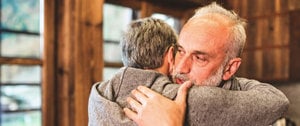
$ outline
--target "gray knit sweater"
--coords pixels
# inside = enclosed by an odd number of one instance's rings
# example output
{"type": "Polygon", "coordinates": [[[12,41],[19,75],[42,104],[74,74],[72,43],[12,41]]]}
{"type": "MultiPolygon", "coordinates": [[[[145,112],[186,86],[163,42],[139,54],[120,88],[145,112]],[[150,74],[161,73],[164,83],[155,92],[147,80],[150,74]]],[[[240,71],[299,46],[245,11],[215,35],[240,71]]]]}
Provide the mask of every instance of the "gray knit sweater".
{"type": "MultiPolygon", "coordinates": [[[[272,123],[282,116],[287,109],[289,102],[285,95],[279,90],[268,84],[243,78],[233,78],[224,84],[222,88],[217,87],[199,86],[194,86],[189,90],[187,102],[187,109],[185,125],[198,126],[264,126],[272,123]]],[[[112,79],[104,82],[99,82],[93,85],[90,93],[88,110],[89,120],[89,126],[132,126],[136,124],[128,118],[126,116],[123,111],[123,108],[129,104],[126,103],[126,99],[130,94],[131,90],[135,89],[139,85],[144,85],[160,93],[170,99],[175,99],[177,91],[180,85],[174,84],[165,76],[157,72],[149,70],[143,70],[132,68],[124,67],[117,72],[112,79]]]]}

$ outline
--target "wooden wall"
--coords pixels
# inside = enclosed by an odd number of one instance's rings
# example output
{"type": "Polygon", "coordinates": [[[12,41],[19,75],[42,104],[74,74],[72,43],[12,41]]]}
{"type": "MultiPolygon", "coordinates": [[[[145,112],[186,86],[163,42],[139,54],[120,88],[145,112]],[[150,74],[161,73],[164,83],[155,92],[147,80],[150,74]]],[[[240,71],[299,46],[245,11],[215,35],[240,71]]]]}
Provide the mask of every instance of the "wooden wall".
{"type": "Polygon", "coordinates": [[[248,19],[247,36],[247,41],[243,56],[243,62],[239,71],[238,75],[241,76],[258,79],[263,81],[278,82],[282,82],[294,80],[300,80],[299,72],[298,74],[300,64],[298,58],[296,58],[297,52],[299,55],[299,38],[296,37],[300,35],[295,35],[295,32],[298,31],[295,24],[298,24],[299,20],[296,15],[300,13],[297,8],[297,5],[299,9],[299,3],[295,0],[228,0],[228,8],[232,8],[236,12],[242,17],[248,19]]]}
{"type": "Polygon", "coordinates": [[[89,94],[92,84],[102,79],[103,59],[102,50],[102,12],[103,0],[45,0],[45,34],[44,47],[45,49],[43,61],[43,104],[42,108],[43,116],[43,126],[86,126],[88,123],[87,108],[89,94]]]}
{"type": "Polygon", "coordinates": [[[290,102],[288,110],[283,117],[290,119],[295,125],[300,125],[300,103],[299,98],[300,92],[300,72],[300,60],[299,56],[300,50],[300,0],[228,0],[227,7],[233,9],[243,17],[248,19],[247,40],[246,48],[243,55],[243,62],[239,71],[239,76],[258,79],[258,80],[272,83],[287,96],[290,102]]]}
{"type": "Polygon", "coordinates": [[[294,10],[290,12],[290,51],[290,57],[291,61],[290,66],[290,72],[289,70],[290,76],[290,80],[293,81],[299,81],[300,79],[300,60],[299,56],[300,52],[300,16],[300,2],[297,3],[299,3],[298,6],[299,9],[294,10]]]}

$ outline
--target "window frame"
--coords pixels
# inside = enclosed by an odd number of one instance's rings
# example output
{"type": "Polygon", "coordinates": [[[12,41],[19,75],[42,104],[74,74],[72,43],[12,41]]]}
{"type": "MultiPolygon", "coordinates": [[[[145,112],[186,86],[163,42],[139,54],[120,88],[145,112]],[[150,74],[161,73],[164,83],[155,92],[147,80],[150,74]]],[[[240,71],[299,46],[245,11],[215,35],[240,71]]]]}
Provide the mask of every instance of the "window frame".
{"type": "MultiPolygon", "coordinates": [[[[42,68],[42,58],[32,58],[14,57],[8,57],[0,55],[0,66],[4,65],[8,65],[27,66],[38,66],[42,68]]],[[[0,30],[1,34],[4,33],[11,33],[19,35],[30,35],[39,36],[40,39],[42,36],[40,32],[42,31],[36,32],[29,31],[25,30],[14,30],[16,29],[2,28],[1,26],[0,30]]],[[[26,86],[30,87],[34,86],[35,87],[39,87],[41,91],[41,97],[42,95],[42,81],[41,82],[39,83],[4,83],[0,82],[0,87],[5,86],[26,86]]],[[[41,116],[43,114],[42,110],[42,106],[39,107],[41,108],[32,108],[24,109],[10,110],[6,110],[2,111],[1,109],[1,113],[12,113],[29,112],[34,112],[38,111],[41,112],[41,116]]],[[[42,80],[42,74],[41,76],[40,75],[41,79],[42,80]]],[[[0,22],[1,20],[3,18],[0,18],[0,22]]],[[[0,44],[0,48],[1,46],[3,44],[0,44]]],[[[1,42],[3,40],[1,39],[0,39],[1,42]]],[[[1,66],[0,69],[1,71],[1,66]]],[[[42,99],[42,97],[40,98],[42,99]]],[[[40,12],[41,14],[41,11],[40,12]]],[[[40,42],[41,44],[41,41],[40,42]]]]}

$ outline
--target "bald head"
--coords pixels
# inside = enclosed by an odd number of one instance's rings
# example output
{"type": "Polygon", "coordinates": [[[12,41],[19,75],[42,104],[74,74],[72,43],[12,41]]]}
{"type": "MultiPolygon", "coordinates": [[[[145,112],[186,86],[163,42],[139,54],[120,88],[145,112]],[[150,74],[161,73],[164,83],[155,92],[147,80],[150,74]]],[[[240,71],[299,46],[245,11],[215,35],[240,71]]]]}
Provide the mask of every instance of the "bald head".
{"type": "MultiPolygon", "coordinates": [[[[188,26],[191,24],[199,24],[204,23],[205,25],[209,25],[214,27],[218,27],[219,32],[228,33],[226,39],[228,43],[227,45],[228,57],[232,58],[235,57],[239,57],[241,54],[245,44],[246,40],[246,36],[245,29],[246,23],[244,19],[240,18],[237,14],[232,11],[229,11],[220,6],[214,2],[214,3],[211,4],[207,6],[203,7],[200,8],[195,11],[195,15],[191,18],[190,19],[186,25],[188,26]]],[[[197,28],[202,28],[204,27],[200,26],[197,28]]]]}

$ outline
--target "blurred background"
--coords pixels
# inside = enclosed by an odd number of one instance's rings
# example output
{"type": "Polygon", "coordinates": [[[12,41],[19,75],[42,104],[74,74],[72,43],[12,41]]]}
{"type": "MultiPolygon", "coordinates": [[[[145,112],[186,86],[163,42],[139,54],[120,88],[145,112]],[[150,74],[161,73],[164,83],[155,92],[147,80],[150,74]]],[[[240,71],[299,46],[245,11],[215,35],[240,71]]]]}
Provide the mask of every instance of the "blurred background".
{"type": "MultiPolygon", "coordinates": [[[[133,20],[150,16],[164,20],[179,33],[182,26],[193,14],[195,9],[213,2],[213,0],[1,0],[1,13],[0,18],[1,22],[0,49],[0,95],[1,101],[0,126],[82,126],[87,125],[87,105],[90,88],[96,82],[109,79],[122,65],[119,43],[120,37],[127,24],[133,20]]],[[[300,73],[300,59],[298,55],[300,51],[300,0],[217,0],[216,2],[228,9],[232,9],[242,17],[248,20],[247,35],[247,43],[242,57],[243,62],[237,75],[270,83],[285,93],[291,102],[289,109],[285,116],[294,125],[300,125],[300,73]]]]}

